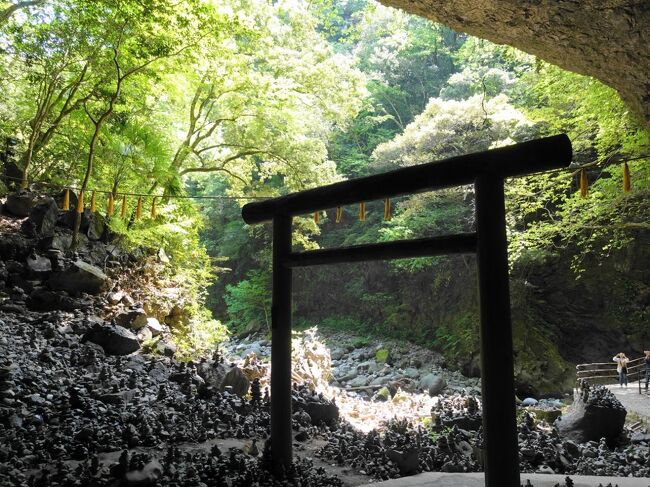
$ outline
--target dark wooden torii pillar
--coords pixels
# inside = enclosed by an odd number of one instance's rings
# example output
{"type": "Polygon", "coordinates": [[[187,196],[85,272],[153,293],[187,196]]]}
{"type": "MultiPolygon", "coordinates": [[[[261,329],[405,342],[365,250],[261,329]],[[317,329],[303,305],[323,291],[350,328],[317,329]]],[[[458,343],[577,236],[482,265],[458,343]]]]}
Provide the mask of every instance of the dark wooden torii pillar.
{"type": "Polygon", "coordinates": [[[480,331],[485,473],[487,487],[520,487],[513,362],[512,330],[510,312],[504,194],[504,179],[569,166],[572,156],[571,143],[567,136],[563,134],[504,147],[338,183],[260,202],[244,205],[242,212],[243,221],[250,224],[273,220],[273,272],[271,386],[271,451],[273,462],[278,472],[286,471],[292,463],[291,382],[291,314],[292,268],[315,265],[419,257],[458,253],[476,253],[480,302],[480,331]],[[474,183],[476,203],[476,233],[471,233],[302,252],[291,252],[292,216],[365,201],[386,198],[474,183]]]}

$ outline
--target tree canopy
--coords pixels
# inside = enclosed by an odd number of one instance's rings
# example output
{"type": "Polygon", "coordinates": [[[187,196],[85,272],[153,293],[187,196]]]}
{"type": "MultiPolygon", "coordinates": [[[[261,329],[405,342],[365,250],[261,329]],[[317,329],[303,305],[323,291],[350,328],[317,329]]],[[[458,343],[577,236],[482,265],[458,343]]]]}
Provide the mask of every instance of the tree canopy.
{"type": "MultiPolygon", "coordinates": [[[[516,50],[471,37],[370,1],[158,0],[47,0],[0,3],[0,88],[0,136],[16,139],[18,181],[6,180],[24,187],[37,182],[96,195],[98,211],[106,214],[109,192],[116,202],[125,192],[158,209],[151,218],[134,219],[137,199],[129,195],[124,219],[116,212],[109,221],[111,228],[131,244],[165,248],[180,284],[192,288],[198,300],[209,283],[209,307],[216,317],[237,327],[268,323],[269,228],[247,228],[239,218],[240,206],[250,198],[279,195],[339,180],[450,157],[560,132],[569,133],[576,151],[573,169],[507,181],[510,254],[513,270],[537,264],[550,256],[570,256],[578,278],[588,257],[603,260],[647,230],[650,140],[647,132],[613,90],[590,78],[569,73],[516,50]],[[580,197],[578,178],[583,169],[589,182],[588,198],[580,197]],[[631,177],[632,192],[623,191],[624,161],[631,177]]],[[[295,245],[310,248],[410,237],[473,229],[472,187],[467,187],[395,200],[392,219],[384,222],[380,206],[369,202],[366,222],[357,222],[356,209],[346,207],[341,225],[328,213],[317,224],[310,215],[295,220],[295,245]]],[[[321,317],[332,308],[315,304],[319,289],[344,281],[350,300],[337,309],[342,322],[374,320],[393,332],[400,317],[409,314],[416,326],[421,307],[413,297],[374,288],[371,271],[317,272],[303,287],[301,299],[321,317]]],[[[451,281],[456,260],[423,259],[375,267],[414,284],[433,271],[435,290],[451,281]]]]}

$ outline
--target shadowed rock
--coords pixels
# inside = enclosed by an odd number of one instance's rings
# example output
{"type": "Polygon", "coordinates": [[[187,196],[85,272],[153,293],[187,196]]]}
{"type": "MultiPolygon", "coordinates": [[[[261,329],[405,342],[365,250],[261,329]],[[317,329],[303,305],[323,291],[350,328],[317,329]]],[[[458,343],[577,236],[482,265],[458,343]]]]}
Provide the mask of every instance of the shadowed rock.
{"type": "Polygon", "coordinates": [[[106,289],[110,280],[99,268],[78,259],[70,268],[54,274],[49,280],[49,284],[52,289],[65,291],[72,294],[84,292],[88,294],[97,294],[106,289]]]}
{"type": "Polygon", "coordinates": [[[140,346],[136,335],[124,328],[114,325],[96,323],[89,331],[84,334],[81,342],[89,341],[102,347],[105,353],[111,355],[126,355],[139,350],[140,346]]]}
{"type": "Polygon", "coordinates": [[[573,440],[578,442],[597,441],[604,437],[610,444],[619,437],[623,430],[626,414],[626,410],[614,395],[607,389],[603,387],[596,387],[585,390],[575,399],[568,412],[559,418],[555,424],[561,437],[573,440]]]}

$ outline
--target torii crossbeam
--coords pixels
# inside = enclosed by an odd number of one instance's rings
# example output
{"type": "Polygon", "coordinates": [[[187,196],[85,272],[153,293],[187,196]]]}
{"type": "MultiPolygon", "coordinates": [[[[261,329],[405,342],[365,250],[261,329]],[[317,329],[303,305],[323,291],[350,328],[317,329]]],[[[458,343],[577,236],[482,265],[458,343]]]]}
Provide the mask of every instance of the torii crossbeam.
{"type": "Polygon", "coordinates": [[[288,469],[292,461],[291,366],[291,304],[293,267],[351,262],[419,257],[458,253],[476,253],[480,302],[480,332],[485,474],[486,487],[520,487],[514,380],[504,196],[504,179],[566,167],[570,164],[572,157],[571,141],[563,134],[513,145],[337,183],[272,199],[245,205],[241,211],[245,223],[252,224],[273,220],[273,261],[271,407],[271,452],[273,463],[280,471],[288,469]],[[456,235],[302,252],[292,252],[292,217],[339,206],[462,185],[475,184],[476,232],[456,235]]]}

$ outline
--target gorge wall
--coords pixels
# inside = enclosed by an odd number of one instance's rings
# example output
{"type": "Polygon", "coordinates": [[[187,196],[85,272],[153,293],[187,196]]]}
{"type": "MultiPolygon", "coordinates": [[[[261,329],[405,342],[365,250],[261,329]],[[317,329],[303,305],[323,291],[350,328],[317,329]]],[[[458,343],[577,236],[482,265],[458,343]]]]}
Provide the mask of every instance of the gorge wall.
{"type": "Polygon", "coordinates": [[[443,23],[454,29],[501,44],[508,44],[568,70],[595,77],[619,91],[630,107],[645,119],[646,125],[650,125],[650,2],[634,0],[459,0],[451,2],[443,0],[379,0],[384,4],[443,23]]]}

